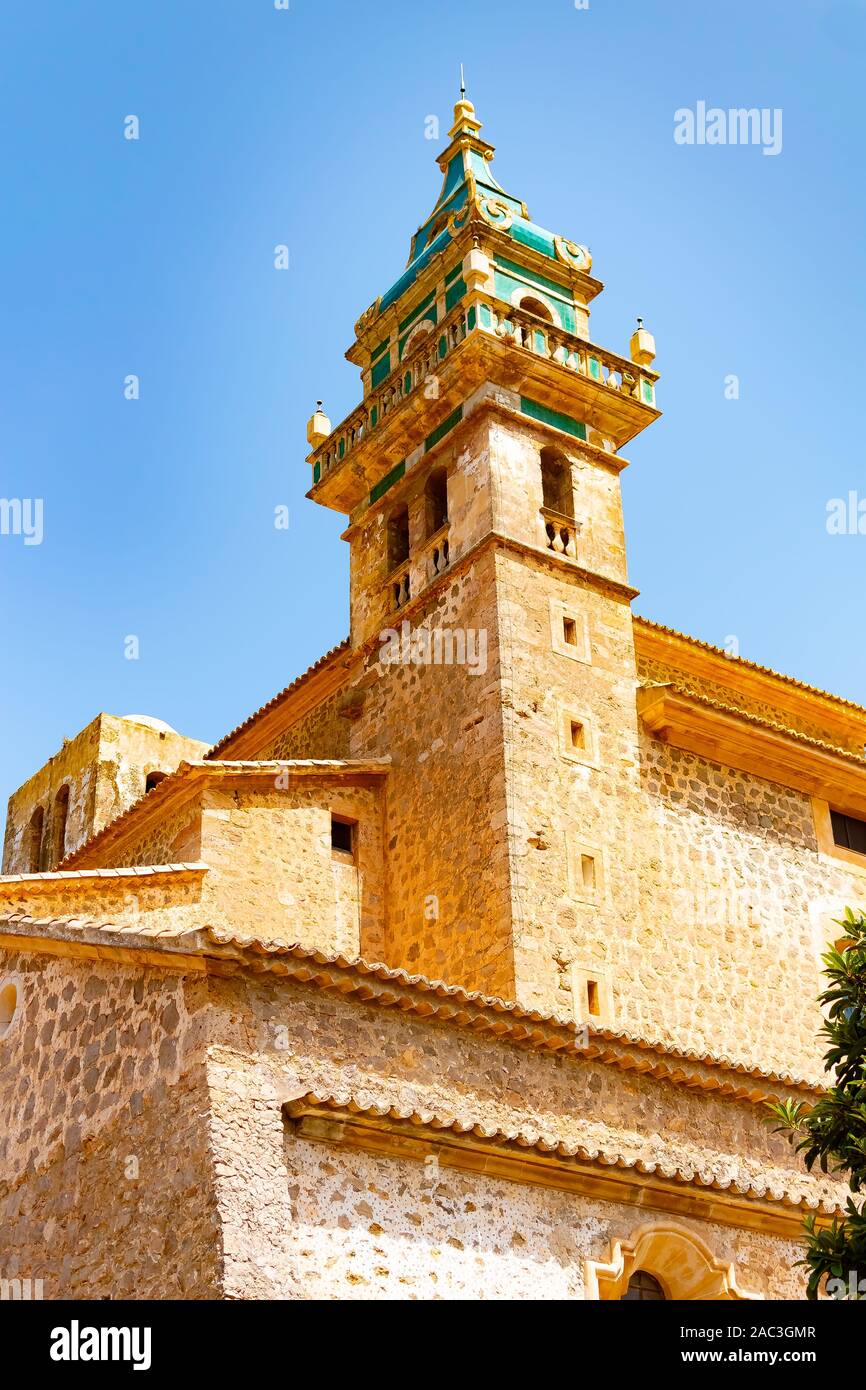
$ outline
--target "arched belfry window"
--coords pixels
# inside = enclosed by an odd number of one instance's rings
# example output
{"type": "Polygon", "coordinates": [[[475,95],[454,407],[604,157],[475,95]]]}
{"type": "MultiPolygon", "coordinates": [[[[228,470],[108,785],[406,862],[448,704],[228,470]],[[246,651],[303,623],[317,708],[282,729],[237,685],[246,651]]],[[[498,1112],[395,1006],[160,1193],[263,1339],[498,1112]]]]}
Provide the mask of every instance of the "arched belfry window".
{"type": "Polygon", "coordinates": [[[33,811],[28,825],[26,857],[27,861],[27,872],[34,873],[40,872],[44,824],[44,808],[40,806],[33,811]]]}
{"type": "Polygon", "coordinates": [[[55,798],[52,817],[51,867],[55,866],[63,859],[66,848],[67,826],[70,792],[69,785],[63,785],[58,791],[55,798]]]}
{"type": "Polygon", "coordinates": [[[405,358],[432,332],[434,325],[431,319],[425,318],[416,324],[409,333],[404,343],[401,356],[405,358]]]}
{"type": "Polygon", "coordinates": [[[391,571],[409,559],[410,549],[409,524],[408,508],[404,506],[393,513],[389,519],[387,529],[388,570],[391,571]]]}
{"type": "Polygon", "coordinates": [[[619,1301],[665,1301],[667,1296],[659,1280],[646,1270],[640,1269],[634,1272],[629,1279],[626,1290],[620,1297],[619,1301]]]}
{"type": "Polygon", "coordinates": [[[543,319],[547,322],[553,323],[553,316],[548,306],[541,300],[533,296],[524,296],[520,301],[519,307],[523,310],[543,319]]]}
{"type": "Polygon", "coordinates": [[[439,531],[448,521],[447,475],[445,469],[436,469],[428,477],[425,487],[426,519],[426,533],[429,538],[439,531]]]}
{"type": "Polygon", "coordinates": [[[549,447],[541,449],[540,459],[543,502],[543,507],[571,521],[575,520],[575,507],[571,465],[568,459],[559,450],[549,447]]]}

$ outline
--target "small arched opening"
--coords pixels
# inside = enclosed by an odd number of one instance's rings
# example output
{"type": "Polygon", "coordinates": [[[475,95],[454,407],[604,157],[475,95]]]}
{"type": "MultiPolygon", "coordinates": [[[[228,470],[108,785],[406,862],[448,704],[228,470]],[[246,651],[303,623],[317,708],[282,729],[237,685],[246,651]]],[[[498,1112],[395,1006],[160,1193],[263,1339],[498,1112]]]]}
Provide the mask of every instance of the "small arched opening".
{"type": "Polygon", "coordinates": [[[65,783],[58,791],[55,798],[52,815],[51,862],[52,868],[62,860],[66,851],[67,828],[70,793],[70,787],[65,783]]]}
{"type": "Polygon", "coordinates": [[[388,520],[387,533],[387,559],[389,573],[409,559],[410,547],[408,507],[402,506],[393,513],[388,520]]]}
{"type": "Polygon", "coordinates": [[[535,296],[523,296],[520,301],[519,306],[520,309],[542,319],[546,322],[550,323],[554,322],[553,314],[547,304],[535,296]]]}
{"type": "Polygon", "coordinates": [[[541,450],[540,459],[543,505],[546,510],[550,510],[571,521],[575,520],[575,508],[571,464],[564,454],[554,448],[546,447],[541,450]]]}
{"type": "Polygon", "coordinates": [[[167,774],[163,771],[159,770],[153,770],[147,773],[145,781],[145,794],[151,792],[160,782],[164,780],[167,774]]]}
{"type": "Polygon", "coordinates": [[[656,1277],[645,1270],[639,1269],[630,1276],[626,1289],[619,1297],[619,1301],[665,1301],[667,1296],[661,1283],[656,1277]]]}
{"type": "Polygon", "coordinates": [[[434,325],[430,319],[423,319],[412,328],[404,343],[401,356],[406,359],[432,332],[434,325]]]}
{"type": "Polygon", "coordinates": [[[426,533],[428,538],[432,536],[448,523],[448,503],[447,474],[445,468],[435,470],[429,475],[425,487],[426,533]]]}
{"type": "Polygon", "coordinates": [[[40,872],[45,818],[44,809],[41,805],[34,809],[29,822],[27,830],[26,857],[27,872],[34,873],[40,872]]]}
{"type": "Polygon", "coordinates": [[[708,1245],[695,1233],[671,1221],[659,1221],[639,1228],[629,1241],[612,1241],[607,1259],[585,1261],[586,1297],[591,1300],[634,1301],[657,1301],[664,1299],[675,1301],[741,1301],[760,1300],[764,1295],[743,1288],[739,1283],[734,1265],[716,1257],[708,1245]]]}
{"type": "Polygon", "coordinates": [[[0,1040],[6,1035],[11,1027],[18,1008],[18,992],[16,984],[8,980],[0,984],[0,1040]]]}

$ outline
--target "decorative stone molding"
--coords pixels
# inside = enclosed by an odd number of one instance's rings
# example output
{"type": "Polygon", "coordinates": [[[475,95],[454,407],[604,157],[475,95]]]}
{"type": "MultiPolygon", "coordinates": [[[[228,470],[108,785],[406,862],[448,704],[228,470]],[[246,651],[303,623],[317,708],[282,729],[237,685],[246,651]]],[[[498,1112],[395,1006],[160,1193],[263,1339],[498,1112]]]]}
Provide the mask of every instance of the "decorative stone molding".
{"type": "Polygon", "coordinates": [[[651,1274],[662,1284],[668,1299],[680,1301],[759,1301],[764,1295],[740,1288],[733,1264],[726,1264],[714,1256],[710,1248],[696,1234],[674,1222],[660,1221],[639,1227],[628,1242],[612,1241],[607,1260],[585,1260],[586,1300],[620,1300],[626,1292],[630,1278],[639,1268],[651,1274]]]}

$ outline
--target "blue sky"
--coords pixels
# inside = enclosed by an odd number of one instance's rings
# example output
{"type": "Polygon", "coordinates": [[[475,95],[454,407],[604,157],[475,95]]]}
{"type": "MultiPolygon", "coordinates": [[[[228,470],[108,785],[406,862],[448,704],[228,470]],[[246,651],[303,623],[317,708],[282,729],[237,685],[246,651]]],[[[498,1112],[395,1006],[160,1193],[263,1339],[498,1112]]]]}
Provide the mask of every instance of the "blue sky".
{"type": "Polygon", "coordinates": [[[629,446],[624,488],[631,580],[642,590],[636,611],[718,644],[736,634],[742,655],[866,703],[866,668],[861,615],[866,535],[827,535],[827,500],[866,488],[859,420],[864,342],[862,75],[866,50],[864,0],[780,0],[712,5],[624,0],[481,0],[412,4],[293,0],[284,12],[267,0],[157,0],[128,4],[48,2],[4,7],[0,24],[0,107],[5,153],[3,171],[0,497],[44,498],[43,544],[0,535],[1,798],[98,712],[156,714],[186,733],[214,741],[346,634],[348,563],[339,517],[306,501],[305,422],[318,396],[336,422],[359,401],[358,371],[343,359],[356,317],[403,269],[411,233],[433,205],[441,183],[424,123],[434,113],[447,131],[461,60],[504,187],[526,200],[533,219],[590,246],[606,292],[592,306],[593,340],[623,352],[638,313],[657,337],[662,420],[629,446]],[[675,110],[706,104],[783,109],[783,149],[775,158],[754,147],[677,146],[673,138],[675,110]],[[275,244],[290,246],[290,270],[273,269],[275,244]],[[139,116],[140,140],[123,139],[124,117],[139,116]],[[140,400],[124,399],[124,378],[140,376],[140,400]],[[274,507],[289,506],[289,530],[274,528],[274,507]],[[126,636],[139,637],[139,660],[124,658],[126,636]],[[725,399],[727,375],[739,377],[739,400],[725,399]]]}

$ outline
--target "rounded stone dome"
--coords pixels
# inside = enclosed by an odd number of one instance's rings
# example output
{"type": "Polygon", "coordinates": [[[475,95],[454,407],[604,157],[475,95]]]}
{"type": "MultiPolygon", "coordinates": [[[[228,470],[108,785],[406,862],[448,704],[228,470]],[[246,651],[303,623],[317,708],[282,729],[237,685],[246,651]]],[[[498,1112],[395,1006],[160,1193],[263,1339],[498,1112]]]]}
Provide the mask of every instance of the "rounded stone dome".
{"type": "Polygon", "coordinates": [[[139,714],[128,714],[121,717],[123,720],[140,724],[151,728],[157,731],[167,733],[176,733],[177,731],[165,721],[151,716],[147,716],[139,714]]]}

